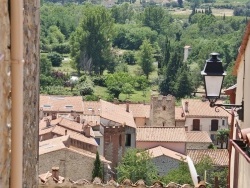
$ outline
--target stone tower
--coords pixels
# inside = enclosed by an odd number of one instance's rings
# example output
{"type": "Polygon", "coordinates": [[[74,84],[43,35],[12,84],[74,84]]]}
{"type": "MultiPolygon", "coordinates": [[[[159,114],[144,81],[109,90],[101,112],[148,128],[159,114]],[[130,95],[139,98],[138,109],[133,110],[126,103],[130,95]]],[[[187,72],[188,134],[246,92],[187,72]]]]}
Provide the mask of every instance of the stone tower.
{"type": "Polygon", "coordinates": [[[112,162],[112,170],[114,170],[114,167],[117,167],[119,162],[120,162],[123,154],[125,150],[125,126],[121,125],[115,125],[111,126],[107,125],[109,126],[104,126],[103,131],[104,131],[103,136],[104,134],[104,155],[106,159],[112,162]]]}
{"type": "Polygon", "coordinates": [[[174,127],[175,125],[175,97],[171,95],[163,96],[162,95],[154,96],[152,94],[151,98],[150,109],[150,126],[157,127],[174,127]]]}

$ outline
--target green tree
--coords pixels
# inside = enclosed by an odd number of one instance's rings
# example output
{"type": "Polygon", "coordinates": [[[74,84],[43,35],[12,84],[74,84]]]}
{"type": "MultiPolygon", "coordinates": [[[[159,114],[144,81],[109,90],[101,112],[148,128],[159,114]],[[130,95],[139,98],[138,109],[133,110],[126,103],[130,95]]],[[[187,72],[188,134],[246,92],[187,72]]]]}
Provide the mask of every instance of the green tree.
{"type": "Polygon", "coordinates": [[[48,59],[46,55],[41,55],[40,62],[40,74],[47,75],[45,76],[50,75],[52,68],[52,64],[50,60],[48,59]]]}
{"type": "Polygon", "coordinates": [[[177,74],[178,75],[176,80],[175,87],[175,97],[178,99],[183,98],[187,96],[191,96],[192,93],[194,89],[193,88],[193,84],[191,78],[191,74],[190,76],[189,71],[187,66],[185,63],[179,70],[177,74]]]}
{"type": "Polygon", "coordinates": [[[86,63],[90,74],[93,70],[96,74],[102,75],[104,70],[108,67],[109,59],[111,52],[111,47],[113,32],[113,24],[114,22],[108,9],[102,6],[96,6],[87,4],[84,10],[84,14],[83,18],[76,31],[72,34],[70,39],[71,49],[71,55],[78,71],[86,69],[86,63]]]}
{"type": "Polygon", "coordinates": [[[127,83],[125,83],[122,87],[122,93],[127,94],[127,98],[129,98],[129,95],[133,93],[133,86],[131,84],[127,83]]]}
{"type": "Polygon", "coordinates": [[[52,65],[52,66],[59,67],[61,65],[63,58],[64,57],[60,54],[56,52],[52,52],[47,55],[47,56],[50,61],[51,61],[52,65]]]}
{"type": "Polygon", "coordinates": [[[228,143],[229,131],[228,129],[221,129],[217,131],[217,139],[221,146],[220,145],[221,149],[223,148],[223,144],[226,143],[226,149],[228,147],[228,143]]]}
{"type": "Polygon", "coordinates": [[[153,65],[154,59],[154,50],[152,46],[148,40],[144,40],[142,45],[140,46],[140,50],[138,54],[138,63],[141,67],[143,71],[146,76],[147,80],[149,76],[149,75],[154,69],[153,65]]]}
{"type": "Polygon", "coordinates": [[[149,153],[145,151],[140,151],[136,149],[128,149],[123,157],[121,161],[118,165],[117,170],[118,182],[120,182],[126,178],[128,178],[134,182],[138,181],[139,179],[143,179],[146,183],[146,184],[150,185],[156,180],[157,176],[156,168],[152,162],[151,158],[149,153]]]}
{"type": "Polygon", "coordinates": [[[124,3],[120,5],[116,5],[112,6],[111,10],[112,16],[115,20],[116,23],[124,24],[132,19],[133,16],[135,12],[133,8],[133,6],[132,6],[128,3],[124,3]]]}
{"type": "Polygon", "coordinates": [[[92,178],[95,179],[93,178],[98,177],[102,179],[103,177],[103,170],[99,155],[98,150],[96,153],[96,158],[94,162],[94,167],[92,173],[92,178]]]}

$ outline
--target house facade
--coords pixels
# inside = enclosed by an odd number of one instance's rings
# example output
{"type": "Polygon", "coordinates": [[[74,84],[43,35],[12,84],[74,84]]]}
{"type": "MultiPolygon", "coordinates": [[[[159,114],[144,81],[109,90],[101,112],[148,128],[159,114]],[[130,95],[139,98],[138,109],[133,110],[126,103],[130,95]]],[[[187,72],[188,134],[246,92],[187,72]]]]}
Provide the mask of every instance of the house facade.
{"type": "Polygon", "coordinates": [[[249,38],[250,34],[250,23],[248,23],[239,51],[236,61],[234,69],[234,74],[237,75],[237,83],[235,104],[241,105],[244,100],[243,119],[239,115],[239,111],[235,112],[235,116],[233,116],[234,122],[233,127],[232,125],[233,133],[231,139],[232,148],[231,152],[230,165],[230,188],[238,187],[245,188],[249,187],[250,181],[250,156],[248,151],[246,151],[246,147],[249,147],[249,138],[250,118],[249,114],[250,110],[250,89],[249,85],[250,81],[250,77],[249,73],[250,69],[250,42],[249,38]]]}
{"type": "Polygon", "coordinates": [[[187,131],[206,131],[209,135],[213,142],[216,142],[216,135],[218,130],[223,129],[228,129],[228,117],[229,115],[226,111],[222,110],[218,111],[220,112],[216,112],[215,109],[210,107],[208,101],[203,99],[183,99],[182,101],[182,105],[183,111],[185,118],[185,126],[187,131]]]}

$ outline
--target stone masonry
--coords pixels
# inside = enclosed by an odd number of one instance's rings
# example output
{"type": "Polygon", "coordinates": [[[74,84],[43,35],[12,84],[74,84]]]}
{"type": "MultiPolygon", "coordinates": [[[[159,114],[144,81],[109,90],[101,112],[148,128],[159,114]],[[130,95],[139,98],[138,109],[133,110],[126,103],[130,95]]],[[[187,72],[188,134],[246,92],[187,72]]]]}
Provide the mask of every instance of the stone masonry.
{"type": "MultiPolygon", "coordinates": [[[[24,150],[23,163],[23,188],[37,188],[38,170],[38,109],[39,87],[39,30],[40,20],[39,16],[40,0],[24,0],[24,43],[24,116],[23,114],[24,122],[24,135],[23,146],[24,150]]],[[[10,168],[10,152],[11,116],[11,95],[10,93],[11,89],[10,48],[11,50],[10,41],[10,24],[9,1],[5,0],[0,0],[0,35],[1,39],[0,46],[0,102],[0,146],[0,187],[9,188],[10,168]],[[4,57],[1,61],[1,53],[4,57]]]]}
{"type": "Polygon", "coordinates": [[[150,113],[150,126],[157,127],[175,127],[175,97],[174,97],[170,95],[164,96],[161,95],[157,96],[151,96],[150,113]]]}
{"type": "Polygon", "coordinates": [[[9,71],[10,71],[10,59],[9,55],[10,53],[9,49],[10,41],[10,25],[9,21],[8,2],[7,0],[0,0],[0,24],[1,22],[0,31],[0,36],[1,40],[0,45],[0,105],[0,147],[0,187],[9,188],[10,162],[10,152],[9,154],[10,146],[10,129],[8,128],[10,124],[10,120],[11,100],[10,98],[11,82],[9,71]]]}
{"type": "Polygon", "coordinates": [[[39,114],[39,69],[40,53],[39,44],[40,36],[39,38],[40,20],[40,0],[24,0],[24,62],[25,60],[24,67],[24,114],[23,118],[24,122],[24,135],[23,146],[24,150],[23,161],[23,188],[37,188],[38,170],[38,136],[39,114]]]}

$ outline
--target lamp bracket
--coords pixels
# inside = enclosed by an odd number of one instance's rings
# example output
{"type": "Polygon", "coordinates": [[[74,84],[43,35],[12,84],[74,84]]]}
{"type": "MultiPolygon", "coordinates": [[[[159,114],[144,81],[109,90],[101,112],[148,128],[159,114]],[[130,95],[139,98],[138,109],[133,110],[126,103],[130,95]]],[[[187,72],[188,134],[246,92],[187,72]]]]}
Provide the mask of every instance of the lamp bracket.
{"type": "Polygon", "coordinates": [[[236,110],[238,114],[239,118],[239,120],[242,120],[243,122],[244,118],[244,104],[243,100],[241,105],[231,104],[217,104],[214,102],[210,102],[210,107],[215,107],[215,111],[217,112],[221,111],[217,108],[221,108],[222,109],[231,115],[235,115],[231,113],[224,108],[222,107],[228,107],[235,108],[233,109],[240,108],[236,110]]]}

